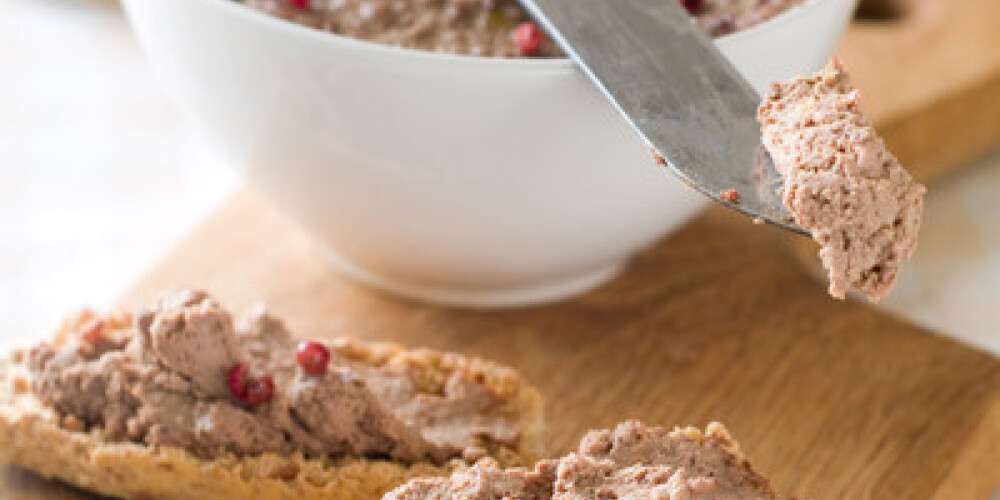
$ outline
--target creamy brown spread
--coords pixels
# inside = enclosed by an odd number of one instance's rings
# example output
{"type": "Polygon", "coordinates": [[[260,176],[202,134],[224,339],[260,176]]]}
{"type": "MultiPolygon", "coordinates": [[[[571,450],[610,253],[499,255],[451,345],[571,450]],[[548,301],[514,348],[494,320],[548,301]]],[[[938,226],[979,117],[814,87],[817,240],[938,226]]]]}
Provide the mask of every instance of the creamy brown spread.
{"type": "Polygon", "coordinates": [[[308,456],[350,455],[410,462],[421,461],[442,462],[450,458],[477,453],[487,444],[514,445],[520,436],[517,417],[498,411],[504,401],[469,374],[455,370],[437,391],[419,391],[419,375],[402,367],[370,366],[339,355],[335,345],[330,345],[333,358],[325,374],[308,374],[295,363],[296,342],[282,323],[259,308],[249,313],[237,326],[229,312],[204,292],[183,290],[163,298],[156,306],[137,315],[134,322],[117,328],[111,321],[31,350],[29,355],[30,387],[43,403],[90,428],[106,433],[110,439],[182,447],[198,455],[277,453],[302,453],[308,456]],[[239,362],[252,373],[268,373],[274,380],[273,396],[266,403],[250,406],[233,396],[227,381],[228,370],[239,362]]]}
{"type": "Polygon", "coordinates": [[[722,36],[757,25],[777,15],[791,7],[801,4],[803,0],[710,0],[702,2],[700,7],[695,10],[694,14],[697,18],[700,25],[712,36],[722,36]]]}
{"type": "Polygon", "coordinates": [[[481,463],[472,468],[454,473],[450,478],[431,478],[414,480],[387,494],[382,500],[749,500],[773,498],[768,482],[754,471],[735,451],[735,446],[724,429],[717,424],[710,426],[706,436],[691,428],[671,431],[631,421],[620,424],[613,430],[592,431],[584,437],[577,451],[559,459],[541,461],[532,469],[500,469],[488,463],[481,463]]]}
{"type": "MultiPolygon", "coordinates": [[[[511,35],[512,28],[530,18],[515,0],[313,0],[304,9],[291,0],[239,0],[251,7],[290,21],[338,34],[388,45],[448,53],[482,56],[509,57],[521,55],[511,35]]],[[[546,42],[537,56],[552,56],[560,53],[552,43],[546,42]]]]}
{"type": "Polygon", "coordinates": [[[843,67],[834,62],[816,75],[773,86],[757,113],[763,129],[763,142],[783,180],[783,200],[799,225],[808,230],[821,246],[820,256],[830,278],[829,293],[842,299],[850,288],[859,291],[872,301],[882,300],[894,284],[901,264],[914,255],[922,211],[922,202],[926,189],[912,178],[888,150],[871,123],[861,112],[858,90],[852,88],[843,67]]]}
{"type": "MultiPolygon", "coordinates": [[[[238,0],[253,8],[284,19],[322,30],[388,45],[448,53],[480,56],[511,57],[523,55],[511,36],[514,27],[530,18],[516,0],[238,0]]],[[[706,31],[713,36],[721,36],[761,23],[803,0],[702,0],[694,2],[684,2],[706,31]]],[[[562,55],[557,47],[547,39],[539,51],[531,56],[550,57],[562,55]]]]}

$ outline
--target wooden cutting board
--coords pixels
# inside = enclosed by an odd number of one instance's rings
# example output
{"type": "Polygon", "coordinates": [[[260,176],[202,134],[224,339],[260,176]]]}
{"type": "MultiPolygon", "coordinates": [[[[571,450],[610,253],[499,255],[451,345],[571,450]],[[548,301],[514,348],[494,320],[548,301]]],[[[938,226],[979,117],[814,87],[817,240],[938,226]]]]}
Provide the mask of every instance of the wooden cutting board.
{"type": "MultiPolygon", "coordinates": [[[[299,336],[351,335],[371,339],[385,339],[488,357],[518,368],[545,395],[551,453],[568,451],[585,430],[630,418],[666,425],[726,422],[752,457],[782,491],[816,499],[887,499],[984,500],[1000,483],[1000,360],[893,319],[859,304],[834,301],[824,294],[823,287],[788,262],[776,230],[753,225],[724,209],[712,209],[663,243],[640,255],[624,276],[596,292],[566,303],[517,311],[487,312],[451,310],[394,299],[346,281],[330,270],[323,252],[308,236],[244,192],[231,201],[134,286],[122,301],[131,308],[149,303],[163,288],[179,284],[209,288],[227,304],[240,309],[263,297],[299,336]]],[[[87,496],[22,473],[9,471],[1,477],[0,499],[81,499],[87,496]]]]}
{"type": "MultiPolygon", "coordinates": [[[[546,394],[551,453],[568,451],[584,430],[632,417],[663,425],[726,422],[761,469],[771,475],[780,491],[816,499],[882,499],[985,500],[1000,484],[1000,360],[890,318],[860,304],[835,302],[794,263],[782,236],[715,207],[660,245],[640,255],[625,276],[596,292],[564,304],[507,312],[456,311],[409,303],[363,289],[335,275],[307,236],[244,193],[236,197],[170,254],[122,299],[127,306],[142,305],[167,286],[182,284],[205,287],[236,308],[263,297],[302,336],[344,335],[391,340],[486,356],[517,367],[546,394]]],[[[895,21],[874,21],[853,25],[839,51],[865,94],[865,106],[904,163],[922,180],[933,180],[1000,143],[1000,29],[1000,2],[993,0],[873,0],[876,10],[901,13],[895,21]]],[[[94,497],[17,470],[0,469],[0,500],[80,500],[94,497]]]]}
{"type": "Polygon", "coordinates": [[[854,83],[863,91],[862,104],[903,164],[925,182],[931,181],[1000,146],[1000,0],[862,0],[861,12],[871,19],[852,25],[837,52],[853,75],[854,83]]]}

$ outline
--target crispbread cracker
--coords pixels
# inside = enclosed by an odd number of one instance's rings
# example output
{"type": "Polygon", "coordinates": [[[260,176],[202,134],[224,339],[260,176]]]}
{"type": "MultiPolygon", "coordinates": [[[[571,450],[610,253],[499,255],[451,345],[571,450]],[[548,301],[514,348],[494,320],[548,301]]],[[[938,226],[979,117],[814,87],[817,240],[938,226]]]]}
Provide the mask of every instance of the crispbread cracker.
{"type": "MultiPolygon", "coordinates": [[[[180,448],[106,441],[99,429],[83,432],[75,430],[72,419],[68,421],[42,405],[27,387],[27,374],[20,355],[0,363],[0,462],[12,464],[105,495],[130,499],[181,500],[228,500],[258,498],[272,500],[377,500],[387,491],[411,478],[423,476],[442,476],[467,464],[456,458],[441,467],[428,463],[405,464],[393,461],[348,457],[329,459],[310,459],[299,455],[283,456],[270,453],[252,457],[238,457],[231,454],[209,459],[197,457],[180,448]]],[[[487,386],[508,398],[504,410],[521,414],[521,437],[517,449],[496,446],[487,451],[502,465],[531,464],[541,453],[541,399],[537,391],[523,383],[514,371],[485,361],[426,350],[408,351],[394,344],[372,343],[339,339],[334,350],[345,356],[372,364],[405,363],[418,368],[432,381],[456,369],[467,370],[487,386]]]]}

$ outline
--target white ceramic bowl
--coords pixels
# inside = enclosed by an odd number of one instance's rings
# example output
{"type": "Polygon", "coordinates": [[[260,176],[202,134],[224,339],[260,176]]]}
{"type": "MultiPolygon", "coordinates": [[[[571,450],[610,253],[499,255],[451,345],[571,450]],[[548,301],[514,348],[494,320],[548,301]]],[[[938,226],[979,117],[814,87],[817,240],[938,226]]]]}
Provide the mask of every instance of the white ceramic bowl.
{"type": "MultiPolygon", "coordinates": [[[[617,273],[632,254],[688,220],[705,202],[652,160],[644,144],[567,59],[497,59],[446,55],[389,47],[333,35],[270,17],[228,0],[127,0],[123,2],[142,45],[165,84],[200,120],[226,159],[243,173],[248,183],[327,245],[339,269],[361,281],[407,296],[457,305],[488,307],[522,305],[554,300],[596,287],[617,273]]],[[[825,63],[847,23],[857,0],[807,0],[806,4],[754,28],[719,39],[717,44],[759,90],[778,80],[813,71],[825,63]]]]}

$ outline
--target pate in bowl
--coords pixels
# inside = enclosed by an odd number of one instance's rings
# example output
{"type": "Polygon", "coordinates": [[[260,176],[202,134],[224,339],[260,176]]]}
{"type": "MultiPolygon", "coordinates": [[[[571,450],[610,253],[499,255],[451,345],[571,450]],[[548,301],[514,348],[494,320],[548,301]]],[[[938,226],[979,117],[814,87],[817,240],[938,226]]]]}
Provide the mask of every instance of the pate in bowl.
{"type": "MultiPolygon", "coordinates": [[[[481,307],[517,306],[556,300],[586,291],[617,275],[633,254],[681,225],[703,206],[706,201],[652,161],[647,147],[597,89],[565,58],[501,58],[445,54],[390,46],[328,33],[273,17],[229,0],[122,0],[145,52],[167,88],[193,113],[224,158],[242,173],[247,183],[326,246],[336,267],[348,276],[390,292],[446,304],[481,307]]],[[[759,91],[771,83],[816,70],[828,60],[852,13],[857,0],[809,0],[755,26],[716,39],[717,45],[759,91]]]]}

